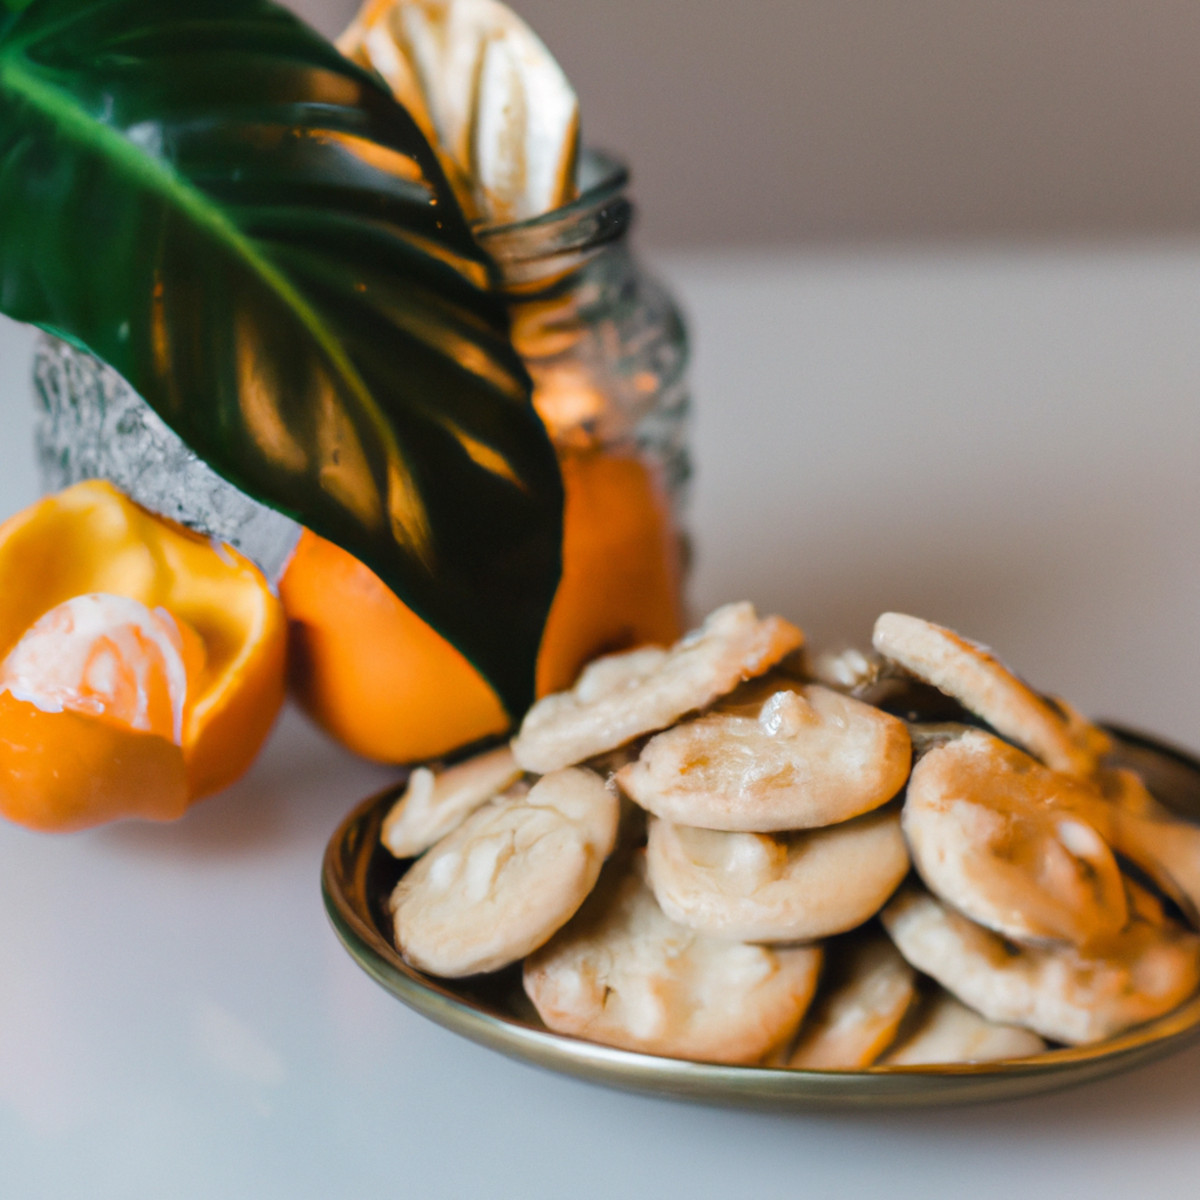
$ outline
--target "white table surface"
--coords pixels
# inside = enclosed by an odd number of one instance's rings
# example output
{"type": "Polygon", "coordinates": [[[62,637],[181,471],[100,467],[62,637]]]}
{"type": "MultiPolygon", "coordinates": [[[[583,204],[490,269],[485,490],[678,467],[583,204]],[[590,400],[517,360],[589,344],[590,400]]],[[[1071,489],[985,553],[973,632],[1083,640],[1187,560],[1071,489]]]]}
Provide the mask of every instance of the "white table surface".
{"type": "MultiPolygon", "coordinates": [[[[121,825],[61,838],[0,826],[0,1197],[123,1198],[418,1196],[424,1198],[773,1197],[1137,1197],[1194,1195],[1200,1167],[1200,1048],[1118,1078],[1058,1095],[985,1107],[871,1115],[756,1115],[631,1096],[544,1073],[463,1041],[405,1010],[366,977],[340,948],[324,917],[317,880],[324,843],[343,812],[390,776],[341,752],[289,712],[250,775],[173,826],[121,825]]],[[[695,610],[743,595],[798,620],[817,646],[866,641],[875,614],[892,607],[938,619],[995,646],[1017,670],[1082,707],[1200,747],[1200,245],[1186,244],[674,258],[663,265],[690,310],[696,343],[695,610]]],[[[0,322],[0,516],[32,501],[27,331],[0,322]]]]}

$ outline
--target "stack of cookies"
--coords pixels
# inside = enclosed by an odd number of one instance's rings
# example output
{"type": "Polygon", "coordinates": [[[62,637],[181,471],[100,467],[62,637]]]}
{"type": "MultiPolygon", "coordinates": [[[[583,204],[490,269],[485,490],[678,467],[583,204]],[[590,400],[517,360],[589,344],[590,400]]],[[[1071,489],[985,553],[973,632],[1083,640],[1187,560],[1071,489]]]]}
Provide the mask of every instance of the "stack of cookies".
{"type": "Polygon", "coordinates": [[[743,603],[724,606],[671,649],[646,648],[594,661],[569,692],[548,696],[531,709],[512,743],[438,772],[418,767],[384,825],[383,842],[398,858],[415,858],[390,897],[396,946],[413,967],[446,978],[492,972],[522,960],[524,989],[545,1024],[555,1031],[646,1053],[714,1062],[825,1069],[1028,1057],[1048,1045],[1097,1041],[1175,1008],[1200,986],[1200,940],[1170,913],[1200,910],[1200,832],[1163,811],[1135,775],[1110,766],[1108,737],[1066,705],[1034,693],[983,649],[934,624],[894,613],[879,618],[872,651],[809,660],[797,627],[743,603]]]}

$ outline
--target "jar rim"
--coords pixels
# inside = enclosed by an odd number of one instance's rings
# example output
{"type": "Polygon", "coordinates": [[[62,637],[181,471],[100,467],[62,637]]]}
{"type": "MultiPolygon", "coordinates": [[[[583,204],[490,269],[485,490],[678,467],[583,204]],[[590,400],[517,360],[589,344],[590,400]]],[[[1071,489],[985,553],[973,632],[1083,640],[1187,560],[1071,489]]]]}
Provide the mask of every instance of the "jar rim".
{"type": "Polygon", "coordinates": [[[580,193],[574,200],[560,207],[521,221],[494,225],[481,224],[474,227],[475,237],[506,275],[513,271],[522,272],[521,264],[545,263],[563,255],[577,255],[593,251],[623,236],[632,222],[633,206],[625,194],[629,181],[629,171],[621,159],[601,151],[588,149],[581,153],[579,165],[580,193]]]}
{"type": "Polygon", "coordinates": [[[571,217],[584,214],[604,205],[625,191],[629,181],[629,169],[623,160],[602,150],[588,148],[581,151],[578,164],[579,192],[575,199],[566,204],[535,216],[518,221],[494,224],[482,222],[474,227],[476,237],[488,239],[559,222],[571,217]]]}

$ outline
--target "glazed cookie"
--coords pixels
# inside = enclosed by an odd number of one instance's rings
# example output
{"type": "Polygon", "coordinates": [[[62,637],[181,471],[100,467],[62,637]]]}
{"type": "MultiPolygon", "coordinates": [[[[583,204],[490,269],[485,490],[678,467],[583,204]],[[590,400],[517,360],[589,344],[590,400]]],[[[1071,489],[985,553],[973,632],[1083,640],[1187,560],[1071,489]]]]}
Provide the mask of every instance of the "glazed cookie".
{"type": "Polygon", "coordinates": [[[907,778],[911,761],[911,742],[904,722],[866,704],[818,685],[804,685],[780,680],[736,698],[737,702],[651,737],[637,761],[616,773],[619,786],[637,803],[659,816],[698,827],[743,832],[769,832],[820,827],[843,821],[881,806],[898,793],[907,778]]]}
{"type": "Polygon", "coordinates": [[[592,771],[569,769],[546,775],[523,796],[512,796],[480,808],[416,862],[395,887],[390,900],[397,946],[408,962],[428,973],[453,978],[497,969],[518,960],[543,943],[573,915],[596,883],[600,869],[616,838],[619,808],[616,795],[592,771]]]}
{"type": "Polygon", "coordinates": [[[448,834],[467,816],[514,783],[523,774],[507,745],[467,760],[437,773],[425,767],[417,767],[412,772],[405,790],[384,821],[380,840],[392,853],[399,858],[416,856],[448,834]]]}
{"type": "Polygon", "coordinates": [[[727,1063],[753,1063],[794,1032],[814,992],[822,955],[815,947],[773,949],[705,937],[670,920],[662,912],[644,881],[637,858],[634,870],[608,878],[566,927],[526,961],[523,984],[544,1022],[552,1030],[619,1047],[664,1056],[727,1063]]]}
{"type": "MultiPolygon", "coordinates": [[[[1152,796],[1139,776],[1129,770],[1102,765],[1085,785],[1048,772],[1055,810],[1069,813],[1096,832],[1112,850],[1140,868],[1163,893],[1171,897],[1193,927],[1200,926],[1200,829],[1172,813],[1152,796]]],[[[968,732],[960,727],[950,739],[935,739],[938,745],[968,732]]],[[[1086,862],[1079,863],[1085,879],[1089,869],[1086,862]]],[[[919,745],[920,737],[914,726],[914,746],[919,745]]],[[[968,914],[988,924],[978,912],[968,914]]]]}
{"type": "Polygon", "coordinates": [[[870,1066],[892,1042],[916,995],[915,974],[887,937],[877,930],[867,936],[850,940],[840,946],[827,948],[826,975],[812,1008],[802,1024],[798,1038],[780,1064],[795,1069],[818,1070],[855,1070],[870,1066]]]}
{"type": "Polygon", "coordinates": [[[529,710],[512,745],[517,761],[526,771],[545,772],[581,762],[614,749],[642,735],[664,728],[691,711],[701,710],[745,680],[764,673],[803,643],[802,631],[776,615],[759,619],[750,603],[741,602],[718,608],[703,624],[669,649],[647,648],[601,658],[585,668],[573,690],[544,697],[529,710]]]}
{"type": "Polygon", "coordinates": [[[1051,701],[1037,694],[996,659],[989,650],[945,628],[915,617],[887,612],[876,621],[873,638],[876,651],[958,701],[1006,738],[1015,742],[1052,769],[1080,777],[1089,777],[1111,747],[1109,737],[1061,701],[1051,701]]]}
{"type": "Polygon", "coordinates": [[[1102,954],[1087,955],[1072,947],[1019,950],[914,886],[905,888],[886,906],[881,917],[896,946],[912,966],[935,979],[964,1003],[995,1023],[1021,1025],[1051,1040],[1077,1045],[1098,1041],[1170,1011],[1195,991],[1200,981],[1200,938],[1164,918],[1148,894],[1131,886],[1136,902],[1129,928],[1109,941],[1102,954]]]}
{"type": "Polygon", "coordinates": [[[939,990],[923,1004],[912,1032],[881,1059],[884,1065],[926,1065],[952,1063],[987,1062],[1028,1057],[1044,1052],[1047,1048],[1043,1039],[1030,1030],[1012,1025],[1001,1025],[991,1022],[965,1006],[945,991],[939,990]]]}
{"type": "Polygon", "coordinates": [[[651,818],[647,848],[647,878],[661,907],[673,920],[711,936],[757,942],[810,941],[855,928],[878,912],[908,872],[909,860],[897,812],[891,808],[824,829],[776,835],[722,832],[676,824],[661,818],[651,818]]]}
{"type": "Polygon", "coordinates": [[[933,893],[976,922],[1021,943],[1068,942],[1083,946],[1119,932],[1128,919],[1124,881],[1113,853],[1094,827],[1076,813],[1098,802],[1098,794],[1078,781],[1046,768],[1021,751],[982,731],[971,730],[923,755],[911,774],[903,810],[903,828],[916,868],[933,893]]]}

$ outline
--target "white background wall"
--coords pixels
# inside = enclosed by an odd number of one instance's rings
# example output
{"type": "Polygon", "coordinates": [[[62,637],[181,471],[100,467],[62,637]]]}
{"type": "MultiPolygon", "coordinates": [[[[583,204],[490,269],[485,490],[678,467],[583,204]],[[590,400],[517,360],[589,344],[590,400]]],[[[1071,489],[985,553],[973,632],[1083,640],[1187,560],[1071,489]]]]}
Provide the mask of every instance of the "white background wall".
{"type": "MultiPolygon", "coordinates": [[[[581,95],[587,140],[622,152],[635,168],[644,242],[668,246],[956,237],[1117,235],[1200,231],[1200,4],[1189,0],[646,0],[513,0],[567,69],[581,95]]],[[[288,0],[328,34],[338,31],[357,7],[357,0],[288,0]]]]}

